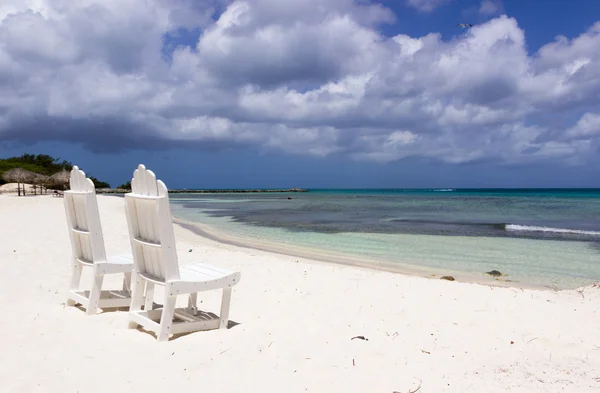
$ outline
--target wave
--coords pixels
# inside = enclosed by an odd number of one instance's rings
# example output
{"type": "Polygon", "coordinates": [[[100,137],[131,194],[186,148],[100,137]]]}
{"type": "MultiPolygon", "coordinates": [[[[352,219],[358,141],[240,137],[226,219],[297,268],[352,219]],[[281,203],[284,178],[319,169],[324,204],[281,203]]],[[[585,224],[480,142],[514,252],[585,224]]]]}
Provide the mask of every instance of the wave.
{"type": "Polygon", "coordinates": [[[533,226],[522,225],[510,224],[506,224],[504,228],[508,231],[514,231],[537,232],[547,232],[556,233],[573,234],[595,236],[600,236],[600,231],[590,231],[570,229],[558,228],[547,227],[533,226]]]}
{"type": "Polygon", "coordinates": [[[454,189],[435,189],[431,191],[435,192],[452,192],[456,190],[454,189]]]}
{"type": "Polygon", "coordinates": [[[439,225],[443,227],[461,227],[486,228],[509,232],[522,232],[526,233],[530,232],[553,233],[558,235],[562,234],[571,235],[596,236],[600,236],[600,231],[592,231],[572,229],[524,225],[501,223],[489,223],[467,222],[458,222],[434,220],[426,220],[399,218],[387,218],[380,221],[414,224],[420,225],[427,224],[439,225]]]}

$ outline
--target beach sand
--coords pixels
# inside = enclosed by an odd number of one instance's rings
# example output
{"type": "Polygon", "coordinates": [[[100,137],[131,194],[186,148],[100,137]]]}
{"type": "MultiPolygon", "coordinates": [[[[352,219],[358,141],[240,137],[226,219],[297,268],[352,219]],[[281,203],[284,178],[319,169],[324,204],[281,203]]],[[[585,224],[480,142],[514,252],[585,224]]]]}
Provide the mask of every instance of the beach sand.
{"type": "MultiPolygon", "coordinates": [[[[42,193],[39,186],[35,186],[31,184],[23,183],[20,184],[16,183],[7,183],[0,186],[0,194],[9,195],[17,195],[19,191],[17,190],[20,188],[22,193],[25,189],[25,196],[33,195],[42,193]]],[[[44,193],[51,194],[53,190],[51,189],[44,189],[44,193]]]]}
{"type": "MultiPolygon", "coordinates": [[[[591,286],[578,290],[560,292],[499,287],[405,275],[314,261],[226,244],[202,237],[182,227],[175,225],[180,264],[201,261],[242,272],[241,282],[234,288],[230,317],[237,325],[225,330],[191,333],[161,344],[148,332],[127,329],[127,312],[111,311],[87,318],[81,309],[64,307],[70,272],[69,264],[70,248],[62,199],[49,196],[28,197],[0,196],[0,284],[2,289],[0,321],[1,331],[0,392],[57,393],[202,391],[207,392],[369,392],[425,392],[600,392],[600,288],[591,286]],[[368,340],[351,338],[364,335],[368,340]]],[[[108,255],[130,250],[122,198],[110,196],[97,196],[108,255]]],[[[214,291],[201,295],[203,310],[218,312],[220,291],[214,291]]],[[[105,278],[105,286],[119,289],[121,276],[105,278]]],[[[90,274],[85,272],[83,285],[90,284],[90,274]]]]}

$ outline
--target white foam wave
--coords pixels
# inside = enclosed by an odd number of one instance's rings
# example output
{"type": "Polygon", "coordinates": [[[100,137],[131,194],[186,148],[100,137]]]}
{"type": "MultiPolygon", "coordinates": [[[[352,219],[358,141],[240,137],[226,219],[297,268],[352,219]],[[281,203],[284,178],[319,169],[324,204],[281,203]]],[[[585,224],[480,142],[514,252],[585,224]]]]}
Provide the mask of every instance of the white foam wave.
{"type": "Polygon", "coordinates": [[[432,191],[437,192],[451,192],[456,190],[454,189],[435,189],[432,191]]]}
{"type": "Polygon", "coordinates": [[[532,226],[509,224],[505,226],[507,231],[519,231],[542,232],[562,233],[569,234],[576,234],[594,236],[600,236],[600,231],[590,231],[570,229],[556,228],[548,227],[532,226]]]}

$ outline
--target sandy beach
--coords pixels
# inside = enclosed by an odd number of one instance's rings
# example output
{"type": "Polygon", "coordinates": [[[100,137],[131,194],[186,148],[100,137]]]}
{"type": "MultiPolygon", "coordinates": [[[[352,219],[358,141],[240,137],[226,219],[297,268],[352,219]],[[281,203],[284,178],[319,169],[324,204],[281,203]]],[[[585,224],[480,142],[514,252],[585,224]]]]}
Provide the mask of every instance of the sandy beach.
{"type": "MultiPolygon", "coordinates": [[[[34,393],[203,391],[224,393],[257,392],[426,392],[600,392],[600,287],[592,286],[569,291],[534,290],[412,276],[317,261],[221,243],[175,225],[180,264],[200,261],[242,272],[242,280],[233,290],[230,318],[234,323],[230,329],[191,333],[161,344],[148,332],[127,329],[127,314],[123,311],[108,311],[87,318],[81,309],[64,307],[70,272],[69,264],[70,248],[62,199],[49,196],[23,197],[0,195],[0,277],[2,289],[0,327],[3,355],[0,361],[0,392],[34,393]],[[351,339],[361,335],[369,340],[351,339]]],[[[130,250],[122,198],[111,196],[97,196],[108,255],[130,250]]],[[[205,311],[218,312],[220,291],[207,292],[202,298],[205,311]]],[[[104,279],[107,287],[120,288],[120,276],[104,279]]],[[[86,274],[82,285],[90,283],[90,274],[86,274]]]]}

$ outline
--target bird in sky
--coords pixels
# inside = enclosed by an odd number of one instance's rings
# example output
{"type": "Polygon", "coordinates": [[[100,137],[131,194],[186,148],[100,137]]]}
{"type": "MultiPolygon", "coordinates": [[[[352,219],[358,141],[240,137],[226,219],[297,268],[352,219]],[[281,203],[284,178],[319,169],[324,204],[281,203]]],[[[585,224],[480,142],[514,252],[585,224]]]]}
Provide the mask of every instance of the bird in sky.
{"type": "Polygon", "coordinates": [[[467,27],[471,27],[474,25],[470,24],[460,23],[461,24],[457,24],[456,26],[460,26],[463,30],[464,29],[467,27]]]}

